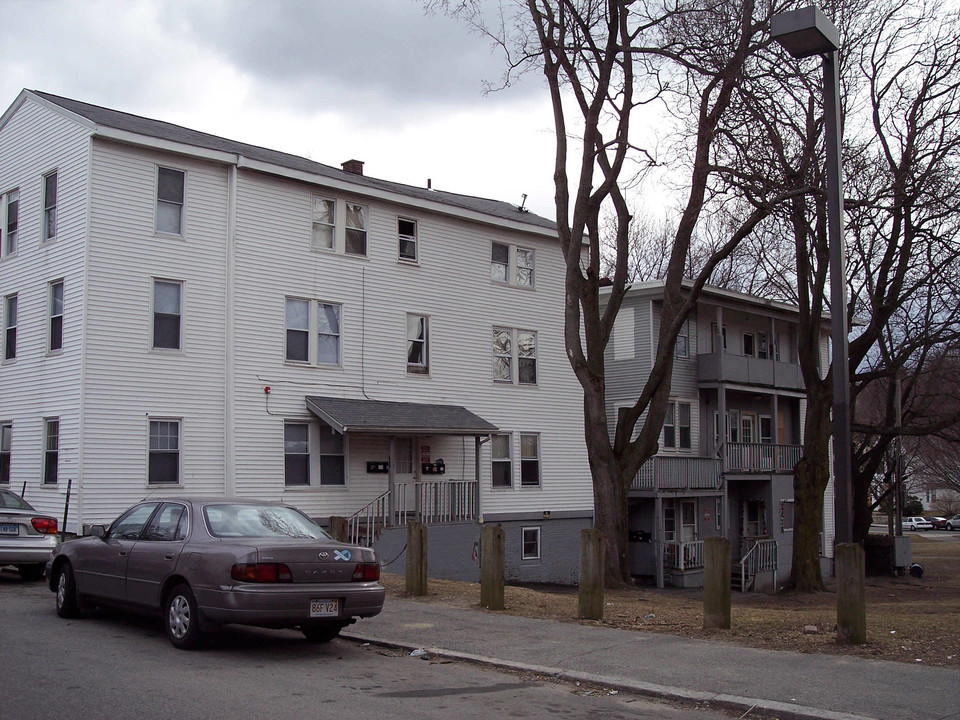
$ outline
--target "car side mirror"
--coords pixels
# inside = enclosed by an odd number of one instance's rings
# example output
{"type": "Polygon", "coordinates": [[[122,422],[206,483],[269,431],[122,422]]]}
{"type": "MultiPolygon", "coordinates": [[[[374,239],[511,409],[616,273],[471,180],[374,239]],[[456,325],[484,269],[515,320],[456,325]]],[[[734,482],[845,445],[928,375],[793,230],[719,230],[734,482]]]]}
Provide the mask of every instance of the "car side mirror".
{"type": "Polygon", "coordinates": [[[106,530],[104,525],[96,524],[89,527],[88,531],[88,535],[98,537],[102,539],[106,536],[106,530]]]}

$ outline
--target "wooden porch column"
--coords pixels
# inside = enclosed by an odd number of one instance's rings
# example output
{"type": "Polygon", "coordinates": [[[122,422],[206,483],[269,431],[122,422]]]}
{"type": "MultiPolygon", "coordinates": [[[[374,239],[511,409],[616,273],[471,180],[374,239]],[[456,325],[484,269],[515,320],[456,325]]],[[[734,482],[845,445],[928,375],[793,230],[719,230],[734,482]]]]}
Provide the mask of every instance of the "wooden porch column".
{"type": "Polygon", "coordinates": [[[655,512],[654,533],[656,582],[658,589],[664,589],[664,572],[663,568],[664,552],[663,544],[664,542],[664,530],[662,512],[662,499],[658,493],[655,498],[655,512]]]}
{"type": "Polygon", "coordinates": [[[482,515],[480,504],[480,475],[482,436],[475,436],[475,465],[474,469],[475,473],[474,510],[474,517],[479,519],[482,515]]]}
{"type": "Polygon", "coordinates": [[[395,507],[395,481],[396,449],[395,436],[391,436],[389,440],[388,475],[388,488],[389,492],[388,499],[388,517],[387,521],[391,526],[396,522],[395,507]]]}

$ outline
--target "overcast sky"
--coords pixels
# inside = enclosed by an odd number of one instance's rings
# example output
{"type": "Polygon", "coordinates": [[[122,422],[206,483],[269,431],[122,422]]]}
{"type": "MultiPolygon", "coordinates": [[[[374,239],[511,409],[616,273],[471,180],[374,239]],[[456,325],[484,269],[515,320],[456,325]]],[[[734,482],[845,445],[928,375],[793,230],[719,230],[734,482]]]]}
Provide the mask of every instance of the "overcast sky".
{"type": "Polygon", "coordinates": [[[498,82],[504,67],[503,56],[461,22],[441,15],[425,15],[419,0],[0,0],[0,106],[5,109],[23,88],[40,90],[311,158],[334,167],[352,157],[365,161],[365,175],[422,186],[431,178],[435,188],[518,203],[528,193],[527,207],[543,216],[554,217],[552,173],[554,143],[549,100],[541,77],[534,72],[506,90],[484,95],[484,81],[498,82]]]}

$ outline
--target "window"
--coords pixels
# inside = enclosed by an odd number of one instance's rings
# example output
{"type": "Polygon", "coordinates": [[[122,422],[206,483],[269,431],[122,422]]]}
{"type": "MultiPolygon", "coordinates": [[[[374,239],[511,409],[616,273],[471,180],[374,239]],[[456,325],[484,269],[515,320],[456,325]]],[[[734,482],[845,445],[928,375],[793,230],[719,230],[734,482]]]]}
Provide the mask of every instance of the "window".
{"type": "Polygon", "coordinates": [[[55,238],[57,231],[57,173],[53,172],[43,177],[43,205],[42,228],[42,240],[49,240],[55,238]]]}
{"type": "Polygon", "coordinates": [[[49,288],[49,308],[48,331],[48,352],[55,352],[62,349],[63,337],[63,304],[64,300],[63,293],[64,285],[62,280],[50,283],[49,288]]]}
{"type": "Polygon", "coordinates": [[[753,333],[743,333],[742,337],[743,351],[743,355],[749,357],[755,357],[755,337],[753,333]]]}
{"type": "Polygon", "coordinates": [[[503,243],[493,242],[491,246],[491,279],[495,282],[530,288],[534,287],[534,250],[523,248],[503,243]]]}
{"type": "Polygon", "coordinates": [[[512,487],[511,434],[492,435],[491,442],[492,476],[492,487],[512,487]]]}
{"type": "Polygon", "coordinates": [[[740,415],[738,409],[731,409],[728,414],[729,419],[728,428],[730,442],[739,442],[740,415]]]}
{"type": "Polygon", "coordinates": [[[150,502],[133,507],[110,525],[109,538],[134,540],[138,539],[145,524],[160,503],[150,502]]]}
{"type": "Polygon", "coordinates": [[[682,500],[680,503],[681,526],[680,539],[683,542],[691,542],[697,540],[698,536],[696,505],[696,501],[692,500],[682,500]]]}
{"type": "Polygon", "coordinates": [[[741,414],[741,442],[746,443],[751,443],[755,442],[754,430],[755,428],[755,416],[751,414],[741,414]]]}
{"type": "Polygon", "coordinates": [[[715,500],[715,528],[718,532],[722,530],[722,499],[718,497],[715,500]]]}
{"type": "Polygon", "coordinates": [[[766,444],[773,444],[772,418],[771,416],[761,415],[759,418],[759,442],[766,444]]]}
{"type": "Polygon", "coordinates": [[[780,333],[776,333],[774,337],[774,344],[773,348],[774,354],[774,359],[777,363],[781,361],[781,338],[780,333]]]}
{"type": "Polygon", "coordinates": [[[341,360],[340,347],[341,305],[305,299],[287,298],[285,302],[285,317],[286,337],[285,360],[292,362],[321,365],[339,365],[341,360]],[[310,326],[317,328],[311,343],[310,326]]]}
{"type": "Polygon", "coordinates": [[[406,319],[406,339],[407,361],[407,372],[413,374],[425,374],[429,373],[428,356],[428,317],[420,315],[407,314],[406,319]]]}
{"type": "Polygon", "coordinates": [[[12,422],[4,422],[0,424],[0,484],[8,485],[10,481],[12,438],[12,422]]]}
{"type": "Polygon", "coordinates": [[[162,541],[182,541],[186,536],[188,525],[188,514],[184,505],[177,503],[165,502],[149,522],[143,534],[142,540],[155,542],[162,541]]]}
{"type": "Polygon", "coordinates": [[[493,375],[495,381],[529,385],[535,385],[537,381],[537,335],[534,331],[517,330],[505,328],[493,328],[493,375]]]}
{"type": "Polygon", "coordinates": [[[149,451],[148,484],[179,484],[180,448],[180,420],[151,420],[149,426],[149,451]]]}
{"type": "Polygon", "coordinates": [[[185,175],[183,171],[160,167],[158,171],[157,188],[157,202],[155,226],[157,232],[182,235],[184,197],[185,175]]]}
{"type": "Polygon", "coordinates": [[[17,295],[10,295],[5,298],[4,303],[4,360],[11,360],[16,358],[17,344],[17,310],[18,304],[17,295]]]}
{"type": "Polygon", "coordinates": [[[780,510],[781,530],[782,532],[791,531],[794,529],[794,519],[795,501],[792,499],[784,499],[780,501],[780,510]]]}
{"type": "Polygon", "coordinates": [[[154,280],[153,333],[153,347],[165,349],[181,349],[181,305],[182,283],[175,281],[168,281],[154,280]]]}
{"type": "Polygon", "coordinates": [[[311,245],[315,249],[333,250],[335,246],[335,212],[336,202],[332,200],[313,196],[311,245]]]}
{"type": "Polygon", "coordinates": [[[394,450],[395,474],[412,474],[414,471],[413,456],[414,458],[414,447],[412,438],[396,438],[394,450]]]}
{"type": "Polygon", "coordinates": [[[520,434],[520,443],[521,487],[536,487],[540,486],[540,465],[539,442],[539,435],[535,434],[520,434]]]}
{"type": "Polygon", "coordinates": [[[527,560],[540,559],[540,527],[526,527],[522,529],[522,559],[527,560]]]}
{"type": "Polygon", "coordinates": [[[398,239],[399,243],[398,252],[400,259],[414,262],[418,262],[418,244],[417,221],[403,218],[398,218],[398,239]]]}
{"type": "Polygon", "coordinates": [[[689,335],[689,324],[686,320],[681,326],[678,333],[675,350],[675,356],[678,358],[690,358],[689,335]]]}
{"type": "Polygon", "coordinates": [[[310,480],[309,467],[310,462],[309,449],[309,425],[305,423],[291,423],[284,423],[284,460],[285,486],[309,485],[310,480]]]}
{"type": "Polygon", "coordinates": [[[16,254],[18,246],[18,217],[19,195],[18,190],[12,190],[4,196],[0,196],[0,257],[5,257],[16,254]]]}
{"type": "Polygon", "coordinates": [[[353,255],[365,256],[367,252],[367,242],[366,219],[367,209],[363,206],[346,202],[346,220],[345,253],[353,255]]]}
{"type": "Polygon", "coordinates": [[[691,403],[672,401],[668,404],[663,429],[663,444],[665,448],[680,449],[691,449],[692,445],[691,418],[691,403]]]}
{"type": "Polygon", "coordinates": [[[323,425],[320,432],[320,485],[345,486],[344,437],[329,426],[323,425]]]}
{"type": "MultiPolygon", "coordinates": [[[[717,345],[718,328],[716,323],[711,323],[711,352],[715,353],[719,352],[717,345]]],[[[726,327],[724,326],[720,329],[722,349],[727,350],[727,336],[726,327]]]]}
{"type": "Polygon", "coordinates": [[[757,341],[757,355],[758,359],[768,359],[769,355],[768,340],[768,333],[757,333],[756,337],[757,341]]]}
{"type": "Polygon", "coordinates": [[[56,485],[58,481],[59,443],[59,430],[60,426],[59,419],[55,418],[49,418],[44,420],[44,453],[43,484],[48,485],[56,485]]]}
{"type": "Polygon", "coordinates": [[[674,499],[670,498],[663,499],[664,541],[671,541],[675,540],[676,534],[676,520],[674,499]]]}

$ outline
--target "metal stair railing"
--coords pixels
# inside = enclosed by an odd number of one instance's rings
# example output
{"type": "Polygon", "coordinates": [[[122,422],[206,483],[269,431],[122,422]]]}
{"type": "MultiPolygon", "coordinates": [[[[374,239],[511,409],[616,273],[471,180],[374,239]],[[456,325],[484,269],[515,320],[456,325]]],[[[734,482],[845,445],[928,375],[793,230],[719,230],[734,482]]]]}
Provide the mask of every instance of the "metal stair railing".
{"type": "Polygon", "coordinates": [[[777,588],[776,575],[778,563],[777,556],[777,542],[772,539],[758,539],[746,554],[739,560],[741,582],[740,587],[741,591],[746,591],[748,580],[752,582],[756,575],[761,572],[773,571],[773,587],[777,588]]]}
{"type": "Polygon", "coordinates": [[[390,491],[388,490],[362,508],[347,519],[348,527],[348,540],[353,544],[359,544],[371,547],[379,537],[379,531],[389,523],[389,507],[390,491]]]}

